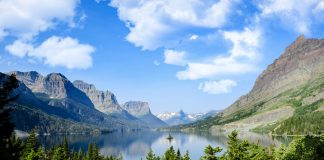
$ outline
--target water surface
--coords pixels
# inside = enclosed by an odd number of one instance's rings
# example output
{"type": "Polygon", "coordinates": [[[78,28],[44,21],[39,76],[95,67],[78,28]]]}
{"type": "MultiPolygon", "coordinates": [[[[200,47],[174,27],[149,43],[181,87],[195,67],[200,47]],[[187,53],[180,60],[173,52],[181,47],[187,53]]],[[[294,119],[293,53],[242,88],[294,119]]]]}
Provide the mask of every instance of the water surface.
{"type": "MultiPolygon", "coordinates": [[[[151,147],[154,153],[161,156],[171,145],[176,149],[179,149],[183,155],[187,149],[190,153],[191,159],[198,160],[203,153],[204,148],[209,144],[213,146],[213,147],[218,146],[225,149],[227,139],[227,135],[223,134],[216,134],[212,135],[207,133],[170,133],[175,138],[171,141],[167,140],[169,133],[163,132],[146,131],[146,132],[113,133],[101,135],[68,135],[67,138],[70,144],[71,149],[75,148],[77,151],[80,147],[85,153],[87,150],[88,143],[96,143],[100,150],[100,153],[104,155],[121,155],[126,160],[140,160],[141,158],[145,159],[145,156],[151,147]]],[[[262,145],[267,146],[272,144],[279,145],[282,143],[288,143],[289,140],[282,138],[275,138],[268,135],[262,135],[250,133],[240,133],[240,138],[242,138],[259,143],[262,145]]],[[[64,135],[51,135],[47,136],[40,136],[39,139],[40,143],[46,147],[54,146],[63,143],[64,135]]]]}

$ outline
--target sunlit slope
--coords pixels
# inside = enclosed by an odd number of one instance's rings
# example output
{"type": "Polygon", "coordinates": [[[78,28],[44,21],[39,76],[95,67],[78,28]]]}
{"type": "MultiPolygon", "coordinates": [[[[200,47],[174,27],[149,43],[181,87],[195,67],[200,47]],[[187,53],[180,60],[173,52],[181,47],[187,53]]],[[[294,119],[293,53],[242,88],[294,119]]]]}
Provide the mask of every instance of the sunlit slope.
{"type": "Polygon", "coordinates": [[[229,131],[234,129],[245,130],[251,130],[259,132],[271,132],[277,134],[300,134],[321,132],[324,128],[324,107],[323,103],[324,93],[324,39],[305,39],[302,35],[296,41],[286,48],[285,52],[276,60],[258,77],[252,90],[247,94],[241,97],[235,102],[218,115],[196,123],[174,127],[183,130],[209,130],[213,132],[221,130],[229,131]]]}

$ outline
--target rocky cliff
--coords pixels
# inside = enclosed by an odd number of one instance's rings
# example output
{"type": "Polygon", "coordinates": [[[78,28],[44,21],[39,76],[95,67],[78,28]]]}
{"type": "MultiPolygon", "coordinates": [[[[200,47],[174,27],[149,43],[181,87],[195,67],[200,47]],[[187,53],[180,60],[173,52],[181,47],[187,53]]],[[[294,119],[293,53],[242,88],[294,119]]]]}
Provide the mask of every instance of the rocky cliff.
{"type": "Polygon", "coordinates": [[[122,105],[123,109],[125,109],[127,112],[143,121],[145,123],[149,126],[156,127],[154,128],[160,127],[167,126],[167,124],[161,120],[151,113],[149,106],[150,105],[146,102],[134,101],[129,101],[122,105]]]}

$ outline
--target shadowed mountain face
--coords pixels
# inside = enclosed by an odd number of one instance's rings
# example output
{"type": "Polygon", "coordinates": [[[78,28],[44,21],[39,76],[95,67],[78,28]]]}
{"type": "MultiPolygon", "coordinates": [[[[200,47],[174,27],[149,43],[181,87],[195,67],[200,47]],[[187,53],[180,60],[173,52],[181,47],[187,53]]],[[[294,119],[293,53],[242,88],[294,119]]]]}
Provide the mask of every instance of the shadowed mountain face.
{"type": "Polygon", "coordinates": [[[148,125],[149,126],[155,127],[155,128],[167,126],[167,124],[161,120],[151,113],[149,106],[150,105],[146,102],[134,101],[129,101],[129,102],[124,103],[122,107],[132,115],[138,118],[148,125]]]}
{"type": "MultiPolygon", "coordinates": [[[[60,121],[69,121],[69,125],[60,127],[61,128],[70,128],[70,130],[65,130],[67,132],[71,131],[74,132],[82,131],[82,129],[78,130],[72,128],[77,125],[82,126],[87,126],[84,128],[91,128],[93,129],[98,128],[102,130],[125,130],[146,128],[146,126],[142,125],[140,120],[132,116],[125,111],[121,109],[124,116],[120,116],[120,114],[108,115],[97,110],[91,100],[85,93],[74,86],[64,75],[57,73],[52,73],[44,77],[36,72],[35,71],[29,72],[22,72],[16,71],[9,74],[16,74],[17,79],[22,83],[16,92],[21,95],[13,107],[16,114],[17,115],[13,117],[17,119],[25,119],[27,120],[23,123],[18,122],[19,129],[25,130],[29,130],[34,127],[38,128],[40,132],[56,132],[65,131],[62,129],[58,129],[57,131],[50,129],[45,129],[47,124],[50,122],[57,124],[52,126],[58,126],[60,121]],[[73,125],[72,127],[70,124],[70,120],[73,125]],[[20,109],[19,106],[23,106],[20,109]]],[[[48,128],[52,127],[51,126],[47,126],[48,128]]],[[[118,102],[115,99],[114,102],[118,102]]],[[[119,108],[121,107],[117,104],[119,108]]],[[[67,124],[62,122],[61,122],[63,124],[67,124]]]]}
{"type": "Polygon", "coordinates": [[[111,115],[119,116],[129,120],[135,120],[137,119],[126,111],[118,104],[116,96],[111,92],[107,90],[106,92],[98,90],[96,88],[94,85],[86,83],[80,80],[77,80],[73,82],[74,86],[86,94],[94,105],[96,109],[106,114],[111,115]]]}

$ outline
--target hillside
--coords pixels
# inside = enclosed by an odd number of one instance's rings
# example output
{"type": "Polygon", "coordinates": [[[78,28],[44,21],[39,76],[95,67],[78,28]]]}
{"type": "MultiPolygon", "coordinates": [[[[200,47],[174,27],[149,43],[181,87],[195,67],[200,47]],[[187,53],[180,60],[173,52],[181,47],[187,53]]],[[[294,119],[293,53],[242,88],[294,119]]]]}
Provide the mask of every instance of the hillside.
{"type": "Polygon", "coordinates": [[[241,97],[221,113],[202,121],[187,125],[180,126],[181,130],[208,130],[212,132],[216,132],[221,130],[228,131],[235,129],[242,130],[251,130],[257,132],[277,134],[305,134],[309,133],[316,134],[324,129],[323,121],[324,117],[324,105],[323,101],[324,97],[324,39],[306,39],[301,35],[297,40],[287,47],[283,54],[270,65],[267,68],[257,79],[251,91],[247,94],[241,97]]]}
{"type": "MultiPolygon", "coordinates": [[[[19,94],[19,98],[9,106],[13,109],[12,117],[17,129],[24,131],[29,131],[34,128],[40,133],[60,133],[64,132],[84,133],[105,131],[122,131],[144,129],[149,127],[144,125],[143,125],[141,121],[127,113],[130,117],[126,117],[116,114],[111,115],[98,111],[88,96],[82,91],[77,88],[63,75],[59,73],[52,73],[44,76],[34,71],[30,72],[23,72],[15,71],[8,74],[15,74],[20,84],[19,88],[15,90],[16,94],[19,94]]],[[[2,82],[8,77],[6,74],[0,73],[2,82]]]]}

